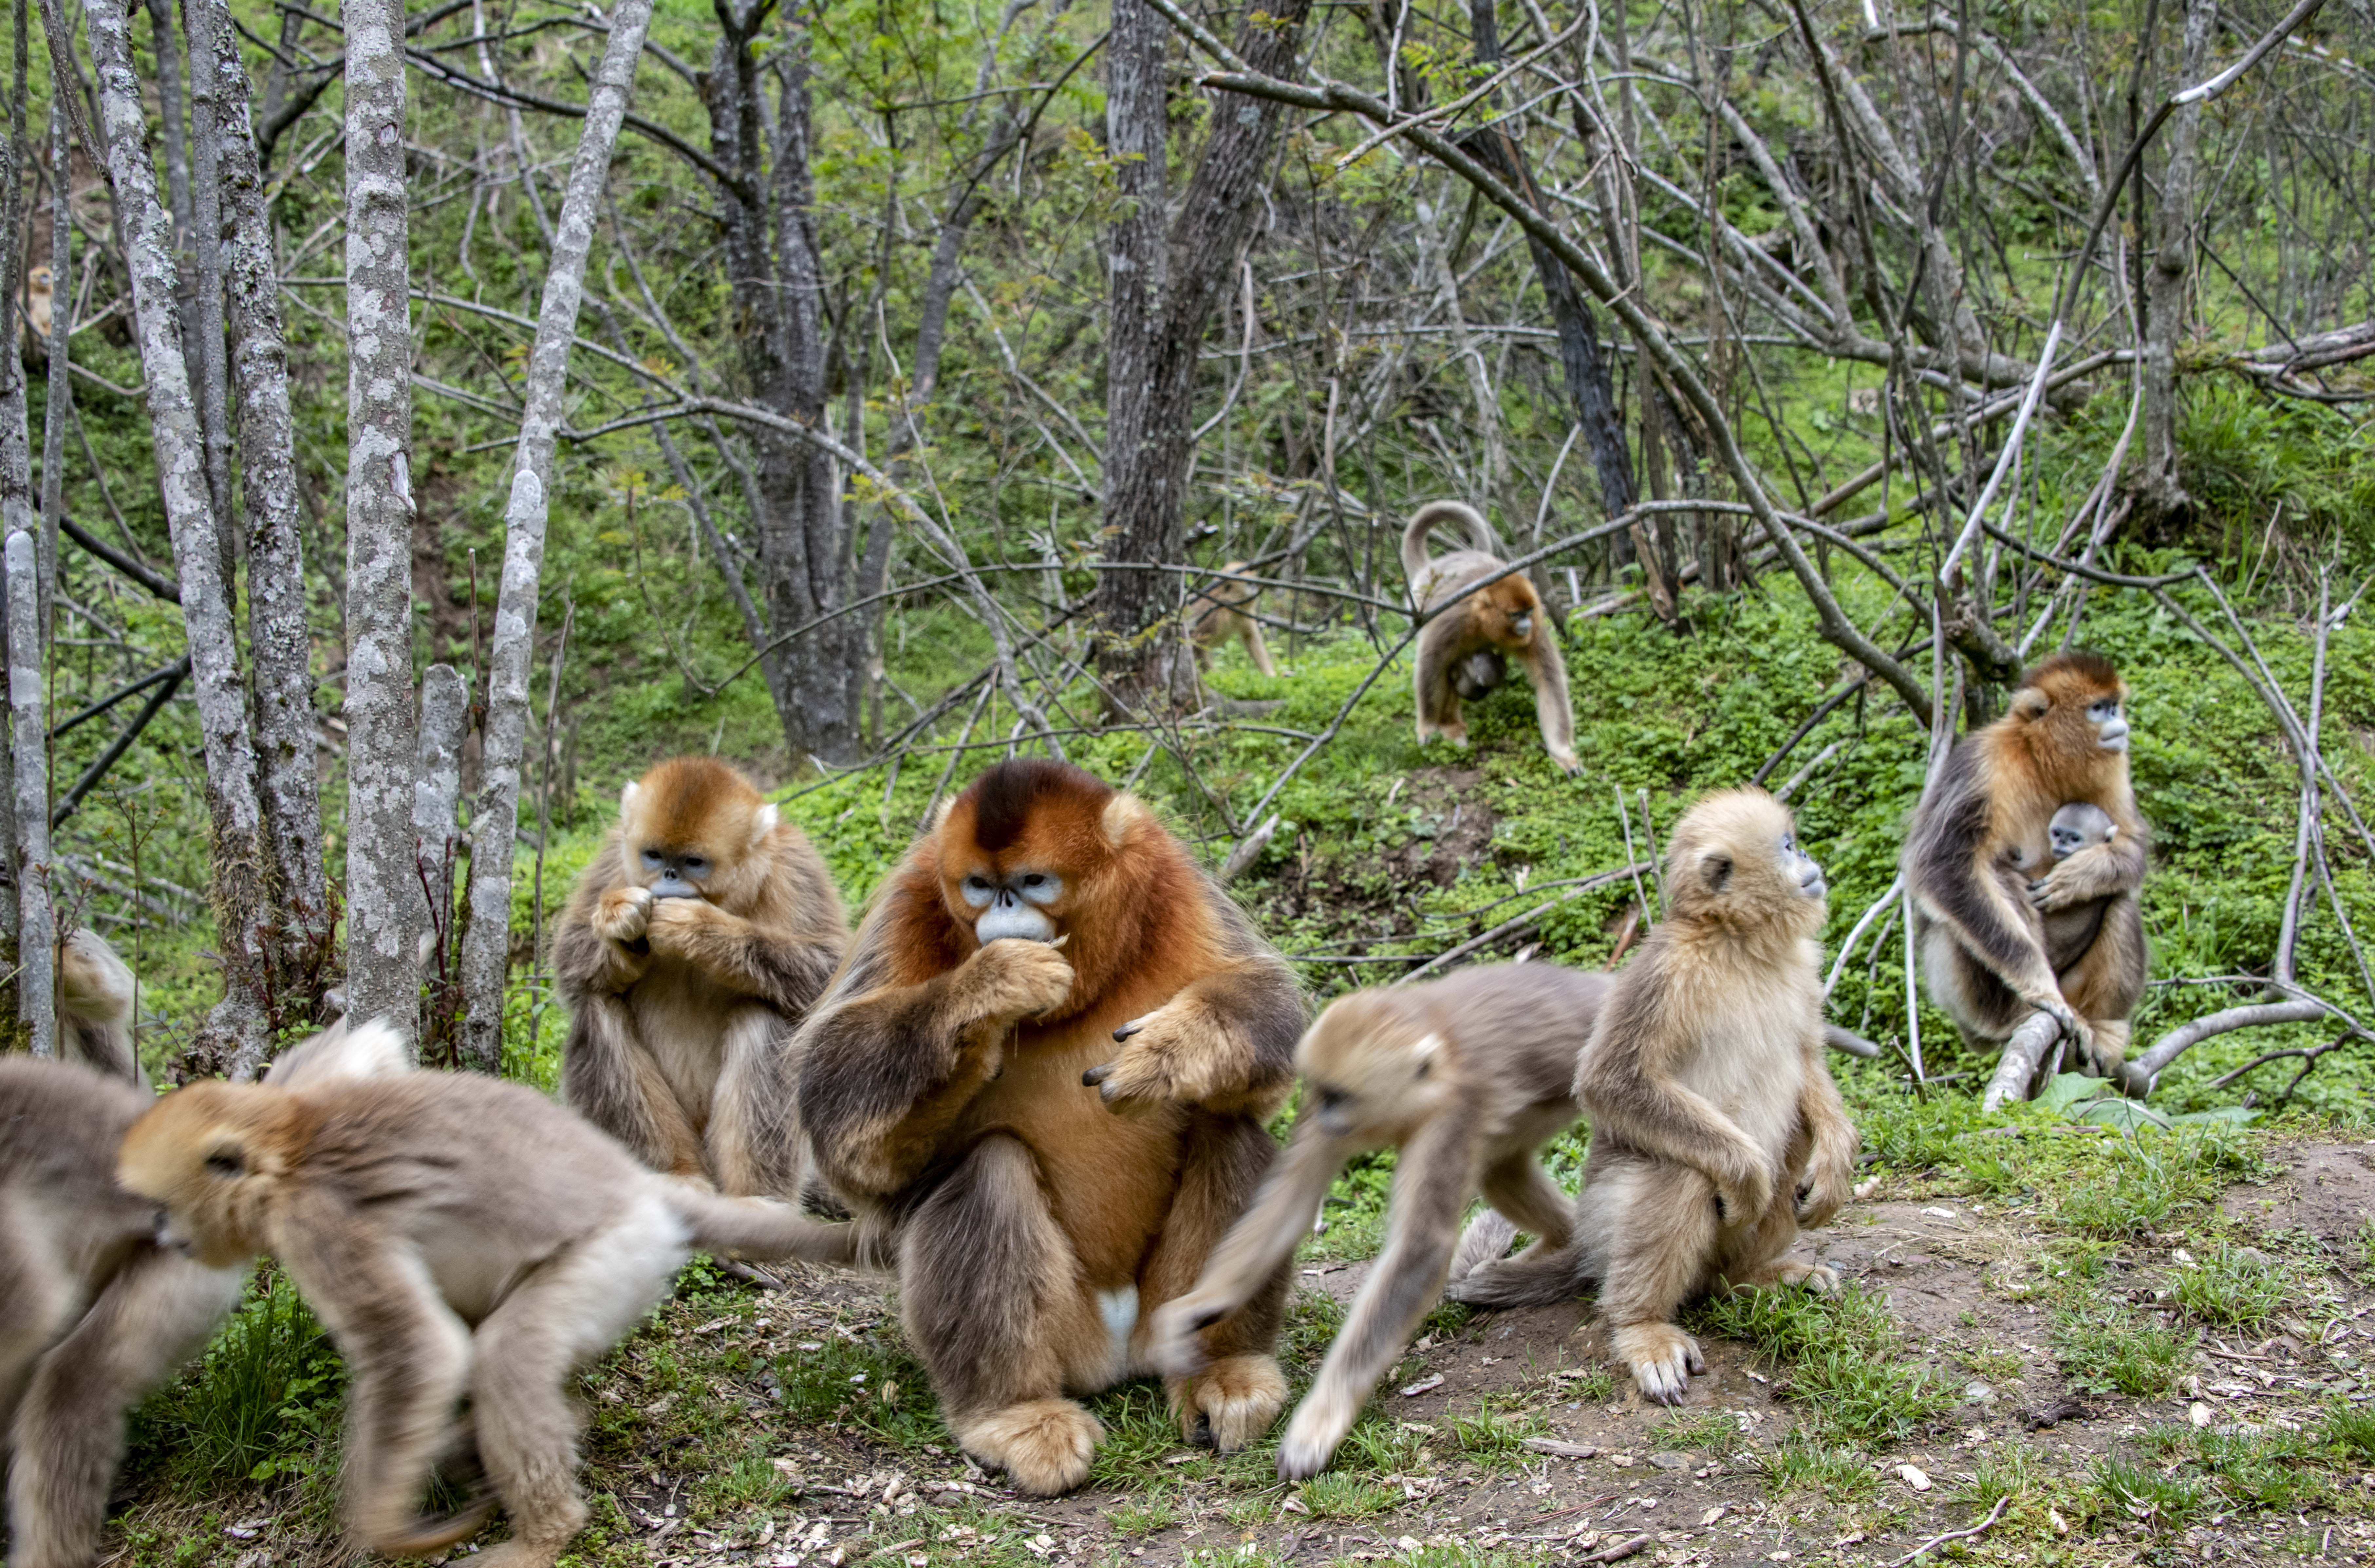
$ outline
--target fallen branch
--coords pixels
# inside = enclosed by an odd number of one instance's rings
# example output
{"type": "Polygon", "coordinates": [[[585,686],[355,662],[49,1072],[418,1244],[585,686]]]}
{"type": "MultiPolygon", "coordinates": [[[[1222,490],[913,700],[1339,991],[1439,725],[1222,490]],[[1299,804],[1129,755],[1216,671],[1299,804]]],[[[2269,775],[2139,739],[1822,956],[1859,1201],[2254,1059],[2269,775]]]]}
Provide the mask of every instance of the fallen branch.
{"type": "Polygon", "coordinates": [[[2053,1016],[2040,1010],[2032,1013],[2006,1041],[2002,1056],[1983,1097],[1982,1111],[1988,1113],[1996,1112],[2010,1099],[2025,1100],[2047,1052],[2062,1035],[2061,1024],[2053,1016]]]}
{"type": "Polygon", "coordinates": [[[1948,1532],[1928,1539],[1889,1564],[1887,1568],[1902,1568],[1923,1554],[1946,1542],[1974,1537],[1993,1527],[2003,1514],[2011,1499],[2008,1494],[1999,1498],[1988,1515],[1979,1523],[1960,1530],[1948,1532]]]}

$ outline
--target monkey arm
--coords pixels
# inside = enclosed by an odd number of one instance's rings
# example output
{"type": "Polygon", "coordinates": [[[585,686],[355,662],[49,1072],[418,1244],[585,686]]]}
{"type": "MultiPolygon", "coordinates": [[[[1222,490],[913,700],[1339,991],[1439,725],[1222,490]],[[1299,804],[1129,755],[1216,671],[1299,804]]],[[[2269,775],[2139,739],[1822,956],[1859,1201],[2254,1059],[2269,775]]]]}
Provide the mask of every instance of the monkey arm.
{"type": "Polygon", "coordinates": [[[653,949],[683,959],[722,986],[795,1016],[806,1010],[823,988],[841,958],[842,944],[833,934],[809,935],[746,918],[701,900],[669,899],[655,904],[648,921],[653,949]]]}
{"type": "Polygon", "coordinates": [[[1527,670],[1535,696],[1539,725],[1547,751],[1565,772],[1574,773],[1580,766],[1574,751],[1574,719],[1564,659],[1546,608],[1532,629],[1527,645],[1515,654],[1527,670]]]}
{"type": "Polygon", "coordinates": [[[573,1008],[582,996],[622,994],[642,979],[649,965],[648,953],[636,953],[597,930],[596,911],[602,899],[624,884],[622,863],[614,839],[597,856],[570,901],[553,941],[552,954],[555,973],[564,995],[573,1008]]]}
{"type": "Polygon", "coordinates": [[[1929,918],[1948,928],[1959,945],[1977,962],[1992,971],[2021,999],[2071,1027],[2073,1016],[2060,994],[2034,914],[2018,902],[1991,859],[1990,808],[1976,749],[1967,741],[1951,753],[1945,771],[1918,811],[1902,862],[1908,886],[1929,918]]]}
{"type": "Polygon", "coordinates": [[[1207,1259],[1193,1290],[1158,1308],[1152,1333],[1151,1358],[1166,1375],[1189,1376],[1201,1370],[1207,1358],[1199,1338],[1201,1331],[1238,1312],[1270,1281],[1309,1231],[1334,1177],[1353,1150],[1345,1141],[1329,1137],[1308,1117],[1299,1117],[1287,1148],[1268,1172],[1254,1199],[1207,1259]]]}
{"type": "Polygon", "coordinates": [[[1206,878],[1199,891],[1227,963],[1182,987],[1164,1006],[1117,1029],[1114,1037],[1125,1046],[1114,1061],[1084,1074],[1083,1082],[1098,1088],[1106,1104],[1120,1107],[1171,1102],[1188,1102],[1223,1114],[1251,1114],[1267,1119],[1282,1103],[1292,1085],[1294,1052],[1306,1018],[1293,970],[1259,937],[1243,914],[1218,886],[1206,878]]]}
{"type": "Polygon", "coordinates": [[[2118,894],[2136,892],[2145,878],[2148,852],[2142,835],[2121,832],[2109,843],[2090,845],[2061,861],[2033,887],[2029,899],[2040,913],[2050,914],[2118,894]]]}
{"type": "Polygon", "coordinates": [[[1802,1079],[1798,1102],[1802,1133],[1808,1144],[1802,1164],[1792,1173],[1797,1184],[1797,1218],[1802,1224],[1812,1228],[1826,1223],[1850,1197],[1855,1160],[1860,1149],[1860,1135],[1849,1121],[1837,1088],[1827,1069],[1824,1043],[1818,1031],[1802,1046],[1802,1079]]]}
{"type": "Polygon", "coordinates": [[[845,1197],[887,1201],[912,1185],[935,1158],[951,1126],[1002,1066],[1004,1046],[1016,1021],[1056,1007],[1069,995],[1073,971],[1055,948],[1031,941],[992,941],[954,968],[911,985],[887,983],[887,961],[880,948],[886,912],[878,908],[838,982],[813,1011],[790,1048],[799,1066],[798,1111],[827,1183],[845,1197]]]}

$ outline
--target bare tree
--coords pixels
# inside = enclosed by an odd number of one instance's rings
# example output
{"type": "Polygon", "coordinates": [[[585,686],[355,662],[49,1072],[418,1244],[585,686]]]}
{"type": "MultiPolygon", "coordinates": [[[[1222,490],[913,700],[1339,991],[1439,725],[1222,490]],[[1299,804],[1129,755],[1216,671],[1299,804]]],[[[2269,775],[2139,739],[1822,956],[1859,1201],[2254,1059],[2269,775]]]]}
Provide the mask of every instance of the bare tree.
{"type": "Polygon", "coordinates": [[[346,295],[349,349],[349,461],[346,479],[348,654],[344,708],[348,727],[348,1002],[351,1017],[410,1020],[417,1004],[419,971],[419,886],[410,817],[415,749],[412,661],[410,327],[402,0],[348,0],[345,18],[346,295]]]}
{"type": "MultiPolygon", "coordinates": [[[[2188,312],[2190,276],[2194,265],[2201,103],[2180,106],[2171,115],[2168,128],[2168,156],[2161,183],[2157,229],[2144,301],[2143,371],[2145,445],[2143,483],[2146,502],[2160,513],[2174,513],[2190,504],[2179,472],[2176,348],[2188,312]]],[[[2186,0],[2180,80],[2189,83],[2200,78],[2217,19],[2217,0],[2186,0]]]]}
{"type": "Polygon", "coordinates": [[[484,1071],[501,1069],[502,991],[508,962],[513,856],[529,705],[529,686],[555,441],[587,258],[617,135],[627,107],[653,0],[620,0],[611,13],[609,40],[591,93],[547,269],[505,521],[504,564],[490,661],[480,789],[472,819],[473,848],[468,898],[470,916],[461,958],[465,1001],[464,1061],[484,1071]]]}
{"type": "Polygon", "coordinates": [[[18,894],[18,1008],[35,1057],[56,1055],[53,962],[56,930],[52,897],[43,660],[39,604],[38,552],[31,532],[12,530],[6,540],[8,686],[16,835],[13,858],[18,894]]]}

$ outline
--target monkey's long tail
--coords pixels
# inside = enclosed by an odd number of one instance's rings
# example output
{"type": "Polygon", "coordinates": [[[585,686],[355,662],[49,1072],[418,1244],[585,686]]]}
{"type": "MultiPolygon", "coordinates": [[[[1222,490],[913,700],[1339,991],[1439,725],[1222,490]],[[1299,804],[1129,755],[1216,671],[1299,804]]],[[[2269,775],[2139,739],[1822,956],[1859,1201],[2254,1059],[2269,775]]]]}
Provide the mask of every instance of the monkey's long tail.
{"type": "Polygon", "coordinates": [[[1594,1274],[1589,1255],[1579,1244],[1554,1252],[1537,1245],[1513,1258],[1504,1256],[1517,1228],[1496,1212],[1489,1209],[1470,1225],[1455,1255],[1446,1294],[1449,1299],[1475,1306],[1499,1308],[1554,1303],[1578,1296],[1589,1286],[1594,1274]]]}
{"type": "Polygon", "coordinates": [[[1430,502],[1419,509],[1407,523],[1400,544],[1401,563],[1407,579],[1414,586],[1429,570],[1428,536],[1435,526],[1445,522],[1457,522],[1468,536],[1468,547],[1490,555],[1497,555],[1500,548],[1485,517],[1465,502],[1446,500],[1430,502]]]}
{"type": "Polygon", "coordinates": [[[1518,1232],[1515,1225],[1496,1210],[1487,1208],[1471,1221],[1461,1237],[1449,1269],[1448,1279],[1456,1282],[1468,1277],[1482,1266],[1504,1259],[1518,1232]]]}
{"type": "Polygon", "coordinates": [[[859,1256],[860,1226],[855,1222],[826,1222],[809,1219],[788,1204],[763,1198],[723,1197],[686,1186],[670,1194],[670,1200],[691,1232],[691,1244],[697,1249],[761,1262],[787,1258],[821,1263],[851,1264],[859,1256]]]}

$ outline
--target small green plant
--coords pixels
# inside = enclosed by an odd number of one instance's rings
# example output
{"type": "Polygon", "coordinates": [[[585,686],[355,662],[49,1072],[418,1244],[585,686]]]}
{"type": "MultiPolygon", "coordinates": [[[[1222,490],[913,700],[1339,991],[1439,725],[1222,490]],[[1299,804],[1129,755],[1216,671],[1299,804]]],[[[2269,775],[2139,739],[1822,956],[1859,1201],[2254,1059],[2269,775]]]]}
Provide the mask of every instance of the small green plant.
{"type": "Polygon", "coordinates": [[[1540,1435],[1546,1430],[1547,1421],[1539,1409],[1497,1408],[1492,1398],[1480,1401],[1474,1417],[1453,1417],[1451,1423],[1455,1442],[1464,1453],[1489,1461],[1509,1459],[1522,1453],[1523,1439],[1540,1435]]]}
{"type": "Polygon", "coordinates": [[[228,1475],[257,1481],[309,1473],[326,1462],[341,1416],[345,1374],[335,1349],[291,1282],[277,1269],[266,1269],[191,1373],[151,1398],[135,1417],[136,1452],[161,1456],[177,1480],[211,1488],[228,1475]]]}
{"type": "Polygon", "coordinates": [[[2156,1320],[2149,1320],[2099,1298],[2056,1312],[2055,1355],[2074,1387],[2155,1397],[2171,1393],[2193,1362],[2193,1333],[2178,1333],[2156,1320]]]}
{"type": "Polygon", "coordinates": [[[2263,1511],[2298,1512],[2322,1503],[2328,1490],[2327,1480],[2310,1465],[2310,1448],[2305,1435],[2277,1430],[2256,1432],[2195,1432],[2194,1455],[2204,1472],[2215,1479],[2217,1489],[2233,1503],[2263,1511]]]}
{"type": "Polygon", "coordinates": [[[2132,1518],[2160,1531],[2180,1527],[2202,1510],[2204,1503],[2203,1488],[2194,1479],[2133,1463],[2115,1455],[2097,1459],[2095,1468],[2096,1486],[2112,1515],[2132,1518]]]}
{"type": "Polygon", "coordinates": [[[1124,1536],[1149,1535],[1170,1527],[1177,1522],[1178,1513],[1175,1495],[1167,1488],[1150,1491],[1111,1510],[1106,1517],[1116,1533],[1124,1536]]]}
{"type": "Polygon", "coordinates": [[[1723,1457],[1740,1449],[1746,1440],[1738,1420],[1727,1411],[1713,1409],[1690,1415],[1672,1415],[1653,1429],[1651,1442],[1659,1449],[1697,1452],[1723,1457]]]}
{"type": "Polygon", "coordinates": [[[1561,1373],[1556,1386],[1566,1397],[1584,1403],[1605,1403],[1615,1397],[1619,1386],[1614,1371],[1604,1365],[1595,1365],[1579,1373],[1561,1373]]]}
{"type": "Polygon", "coordinates": [[[1340,1447],[1334,1463],[1340,1470],[1365,1470],[1384,1475],[1401,1473],[1415,1466],[1429,1432],[1373,1417],[1357,1423],[1340,1447]]]}
{"type": "Polygon", "coordinates": [[[1969,1481],[1957,1490],[1957,1499],[1981,1508],[1991,1508],[1998,1502],[2008,1497],[2016,1500],[2039,1483],[2042,1468],[2036,1452],[2023,1442],[1992,1444],[1977,1454],[1969,1481]]]}
{"type": "Polygon", "coordinates": [[[1852,1284],[1831,1295],[1788,1290],[1754,1290],[1714,1298],[1702,1309],[1706,1324],[1715,1331],[1747,1339],[1769,1359],[1793,1363],[1786,1391],[1809,1421],[1830,1435],[1880,1445],[1900,1441],[1951,1411],[1956,1397],[1946,1380],[1914,1357],[1883,1297],[1852,1284]]]}
{"type": "Polygon", "coordinates": [[[1978,1378],[1994,1384],[2011,1384],[2020,1377],[2024,1365],[2023,1359],[2017,1352],[1996,1346],[1981,1345],[1963,1345],[1954,1351],[1955,1360],[1978,1378]]]}
{"type": "Polygon", "coordinates": [[[1815,1491],[1836,1503],[1857,1502],[1873,1496],[1880,1480],[1868,1456],[1851,1448],[1825,1444],[1794,1432],[1761,1456],[1761,1464],[1769,1490],[1778,1496],[1798,1491],[1815,1491]]]}
{"type": "Polygon", "coordinates": [[[2194,1319],[2215,1327],[2239,1327],[2258,1325],[2283,1308],[2291,1297],[2291,1286],[2282,1272],[2251,1249],[2237,1248],[2222,1242],[2209,1256],[2191,1265],[2181,1266],[2169,1276],[2172,1298],[2194,1319]]]}
{"type": "Polygon", "coordinates": [[[2326,1407],[2322,1431],[2327,1442],[2358,1459],[2375,1459],[2375,1408],[2355,1407],[2338,1398],[2326,1407]]]}
{"type": "Polygon", "coordinates": [[[1306,1482],[1299,1496],[1316,1517],[1352,1520],[1369,1518],[1391,1510],[1399,1500],[1399,1493],[1393,1489],[1371,1478],[1330,1470],[1306,1482]]]}

